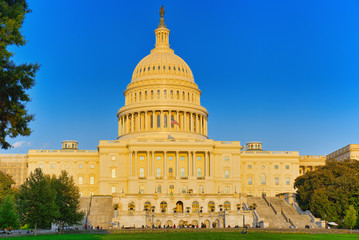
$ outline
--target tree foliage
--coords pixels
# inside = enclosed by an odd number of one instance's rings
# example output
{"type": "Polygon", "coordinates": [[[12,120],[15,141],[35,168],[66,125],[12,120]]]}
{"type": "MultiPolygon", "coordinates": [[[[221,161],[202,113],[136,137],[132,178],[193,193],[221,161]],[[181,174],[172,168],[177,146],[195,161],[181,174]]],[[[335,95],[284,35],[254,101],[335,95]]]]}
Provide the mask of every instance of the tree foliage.
{"type": "Polygon", "coordinates": [[[3,201],[0,207],[0,228],[2,229],[12,227],[10,228],[15,229],[19,227],[19,217],[17,213],[15,205],[13,199],[9,194],[3,201]]]}
{"type": "Polygon", "coordinates": [[[15,192],[16,194],[16,189],[15,189],[11,186],[15,183],[11,176],[1,171],[0,172],[0,204],[2,203],[3,199],[4,199],[8,196],[14,196],[15,192]]]}
{"type": "Polygon", "coordinates": [[[83,219],[84,213],[79,211],[80,207],[80,203],[79,200],[80,196],[79,189],[75,184],[72,176],[69,176],[66,171],[62,171],[58,178],[54,177],[52,179],[52,187],[56,192],[56,201],[55,199],[56,204],[59,209],[59,215],[55,218],[55,222],[59,225],[61,230],[65,225],[69,225],[69,226],[77,224],[83,219]]]}
{"type": "Polygon", "coordinates": [[[334,161],[327,162],[325,166],[320,167],[313,171],[308,172],[304,175],[297,178],[294,185],[297,190],[297,199],[301,208],[305,210],[309,209],[317,217],[342,224],[345,214],[346,208],[347,210],[351,204],[357,211],[359,207],[359,161],[355,160],[346,160],[342,162],[334,161]]]}
{"type": "Polygon", "coordinates": [[[352,204],[348,207],[350,208],[345,211],[344,223],[345,227],[352,229],[355,225],[357,220],[357,212],[352,204]]]}
{"type": "Polygon", "coordinates": [[[26,41],[20,30],[24,21],[25,15],[30,12],[26,0],[1,0],[0,3],[0,85],[0,148],[7,149],[12,146],[6,141],[6,137],[14,138],[19,135],[28,136],[31,132],[28,123],[33,120],[34,116],[27,113],[25,104],[30,100],[29,96],[26,91],[34,86],[35,82],[35,74],[39,68],[39,64],[15,64],[11,59],[14,53],[8,51],[7,47],[12,45],[21,46],[25,45],[26,41]]]}
{"type": "Polygon", "coordinates": [[[18,197],[18,206],[20,214],[20,219],[23,224],[27,223],[36,230],[38,227],[42,228],[46,228],[51,226],[51,222],[59,215],[59,211],[55,201],[56,199],[56,191],[52,188],[49,176],[44,175],[44,174],[39,167],[29,174],[31,175],[26,179],[24,184],[20,186],[18,197]]]}

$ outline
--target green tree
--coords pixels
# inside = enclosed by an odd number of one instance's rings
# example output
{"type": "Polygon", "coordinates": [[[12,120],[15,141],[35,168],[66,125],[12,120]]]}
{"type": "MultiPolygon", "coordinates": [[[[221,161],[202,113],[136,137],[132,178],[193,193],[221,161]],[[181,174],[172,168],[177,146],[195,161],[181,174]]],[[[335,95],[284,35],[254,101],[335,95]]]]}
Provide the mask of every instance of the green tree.
{"type": "Polygon", "coordinates": [[[350,208],[345,211],[344,224],[346,227],[351,229],[355,226],[357,219],[357,212],[352,204],[348,207],[350,208]]]}
{"type": "Polygon", "coordinates": [[[13,200],[11,196],[8,195],[3,201],[0,207],[0,228],[2,229],[10,227],[13,229],[15,229],[19,228],[19,217],[15,208],[15,205],[13,200]]]}
{"type": "Polygon", "coordinates": [[[84,217],[84,213],[79,211],[80,207],[80,200],[79,202],[80,197],[79,188],[75,184],[72,176],[69,176],[66,171],[62,171],[58,178],[54,177],[52,179],[52,187],[56,192],[56,204],[59,210],[59,215],[55,218],[55,222],[60,226],[61,231],[65,225],[72,225],[79,224],[84,217]]]}
{"type": "Polygon", "coordinates": [[[39,64],[21,64],[17,65],[10,59],[15,53],[7,51],[7,47],[12,45],[21,46],[25,45],[26,41],[24,37],[21,33],[21,28],[26,14],[30,12],[26,0],[0,0],[0,82],[1,80],[0,89],[0,148],[7,149],[12,146],[7,142],[6,137],[14,138],[19,135],[26,136],[30,135],[31,131],[27,124],[35,117],[27,112],[25,104],[30,100],[29,96],[26,91],[34,86],[35,82],[35,74],[39,68],[39,64]]]}
{"type": "Polygon", "coordinates": [[[327,220],[342,224],[345,214],[345,212],[349,205],[353,205],[354,209],[359,210],[359,161],[355,160],[346,160],[341,162],[337,161],[330,161],[324,166],[320,167],[313,171],[309,172],[304,175],[297,178],[294,185],[297,190],[297,200],[301,208],[305,210],[309,209],[315,216],[324,219],[325,215],[327,220]]]}
{"type": "Polygon", "coordinates": [[[2,203],[3,199],[4,199],[8,196],[14,196],[15,192],[16,194],[16,189],[15,189],[11,186],[15,183],[11,176],[1,171],[0,172],[0,204],[2,203]]]}
{"type": "Polygon", "coordinates": [[[44,175],[40,168],[36,168],[30,175],[26,180],[24,184],[20,186],[18,197],[18,207],[22,224],[28,223],[31,227],[35,228],[35,234],[38,227],[44,228],[49,227],[54,220],[59,214],[59,210],[55,202],[56,198],[56,193],[55,189],[52,189],[50,178],[48,175],[44,175]]]}

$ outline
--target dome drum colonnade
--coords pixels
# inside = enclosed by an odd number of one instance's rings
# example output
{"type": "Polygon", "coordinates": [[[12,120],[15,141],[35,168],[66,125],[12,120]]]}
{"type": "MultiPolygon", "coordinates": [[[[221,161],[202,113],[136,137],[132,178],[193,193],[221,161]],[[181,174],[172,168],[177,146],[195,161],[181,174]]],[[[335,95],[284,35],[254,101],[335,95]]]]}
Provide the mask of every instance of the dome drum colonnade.
{"type": "Polygon", "coordinates": [[[164,23],[163,15],[161,15],[160,23],[158,27],[155,31],[156,37],[156,42],[155,47],[150,54],[141,60],[136,67],[133,74],[131,82],[124,92],[125,98],[125,106],[120,109],[117,115],[119,128],[118,139],[127,139],[138,136],[147,136],[176,134],[173,137],[180,138],[184,138],[193,137],[201,139],[208,139],[207,134],[207,123],[208,113],[206,109],[200,105],[200,98],[201,92],[194,81],[192,71],[186,63],[169,48],[169,31],[164,23]]]}

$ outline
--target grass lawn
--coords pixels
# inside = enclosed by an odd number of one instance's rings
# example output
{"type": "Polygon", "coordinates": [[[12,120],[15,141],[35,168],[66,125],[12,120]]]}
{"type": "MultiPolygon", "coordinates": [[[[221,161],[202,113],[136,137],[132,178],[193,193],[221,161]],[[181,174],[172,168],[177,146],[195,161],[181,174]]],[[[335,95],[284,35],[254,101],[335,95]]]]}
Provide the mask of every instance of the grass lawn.
{"type": "Polygon", "coordinates": [[[322,239],[328,240],[337,239],[344,240],[359,239],[359,234],[325,234],[281,233],[252,232],[243,235],[239,232],[172,232],[170,233],[163,232],[159,233],[142,233],[120,234],[73,234],[55,235],[29,236],[12,239],[33,240],[37,239],[42,240],[113,240],[147,239],[162,240],[220,240],[224,239],[233,240],[243,239],[260,240],[277,240],[281,239],[290,240],[304,239],[305,240],[318,240],[322,239]]]}

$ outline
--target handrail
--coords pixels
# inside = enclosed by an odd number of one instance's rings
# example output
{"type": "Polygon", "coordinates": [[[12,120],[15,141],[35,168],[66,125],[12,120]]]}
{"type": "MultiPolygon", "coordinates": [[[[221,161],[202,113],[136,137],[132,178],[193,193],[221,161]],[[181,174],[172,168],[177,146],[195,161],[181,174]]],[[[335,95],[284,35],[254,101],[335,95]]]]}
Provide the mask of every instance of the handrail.
{"type": "Polygon", "coordinates": [[[273,205],[271,204],[273,203],[269,203],[269,205],[272,209],[277,216],[278,214],[273,205]]]}
{"type": "Polygon", "coordinates": [[[243,203],[242,205],[244,210],[248,211],[249,210],[250,210],[247,204],[248,203],[243,203]]]}
{"type": "Polygon", "coordinates": [[[281,212],[281,213],[284,218],[286,221],[287,222],[291,224],[291,226],[295,227],[295,226],[291,219],[286,216],[283,211],[282,209],[281,212]]]}

